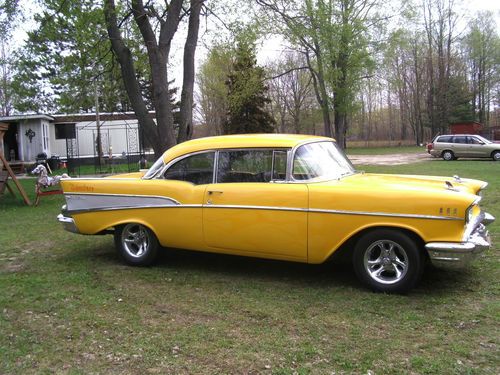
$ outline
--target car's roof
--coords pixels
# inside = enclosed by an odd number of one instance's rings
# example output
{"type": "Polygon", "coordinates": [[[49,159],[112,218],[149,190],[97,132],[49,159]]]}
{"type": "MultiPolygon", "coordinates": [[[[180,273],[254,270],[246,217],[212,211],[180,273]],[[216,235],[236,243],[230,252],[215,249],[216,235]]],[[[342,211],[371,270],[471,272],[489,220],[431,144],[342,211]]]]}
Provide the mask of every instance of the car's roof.
{"type": "Polygon", "coordinates": [[[318,136],[295,134],[239,134],[237,135],[230,135],[201,138],[190,140],[177,145],[166,151],[163,156],[163,160],[167,162],[185,154],[206,150],[241,148],[291,148],[302,143],[312,141],[323,141],[327,140],[332,141],[332,138],[318,136]]]}
{"type": "Polygon", "coordinates": [[[443,135],[438,135],[438,137],[445,136],[481,136],[477,134],[441,134],[443,135]]]}

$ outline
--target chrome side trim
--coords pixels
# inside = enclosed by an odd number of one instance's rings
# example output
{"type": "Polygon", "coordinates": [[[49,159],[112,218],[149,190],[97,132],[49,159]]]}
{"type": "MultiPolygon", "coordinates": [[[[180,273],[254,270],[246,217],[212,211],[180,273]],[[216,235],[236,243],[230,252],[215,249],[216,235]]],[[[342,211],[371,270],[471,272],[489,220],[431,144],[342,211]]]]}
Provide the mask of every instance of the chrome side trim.
{"type": "Polygon", "coordinates": [[[203,205],[204,208],[236,209],[256,209],[267,210],[288,211],[307,212],[316,213],[339,214],[350,215],[373,216],[408,218],[422,219],[441,220],[449,220],[462,221],[463,219],[454,217],[412,214],[398,214],[379,212],[350,211],[342,210],[314,209],[285,207],[269,206],[236,205],[221,205],[211,204],[209,205],[203,205]]]}
{"type": "Polygon", "coordinates": [[[130,206],[111,207],[93,208],[80,209],[68,211],[65,212],[72,215],[84,213],[94,212],[113,211],[125,210],[136,209],[147,209],[170,208],[201,208],[204,206],[200,204],[187,204],[183,205],[156,205],[130,206]]]}
{"type": "Polygon", "coordinates": [[[120,197],[128,197],[149,198],[153,198],[166,199],[170,201],[175,202],[175,204],[180,205],[181,203],[173,198],[163,196],[153,195],[130,194],[105,193],[97,193],[83,192],[79,193],[68,192],[64,193],[65,196],[72,195],[78,195],[99,196],[120,197]]]}
{"type": "Polygon", "coordinates": [[[95,180],[101,181],[105,180],[107,181],[111,180],[124,181],[136,181],[141,179],[136,177],[134,178],[130,177],[126,178],[115,178],[111,176],[113,175],[107,175],[109,176],[95,177],[70,177],[61,179],[61,181],[97,181],[95,180]]]}
{"type": "Polygon", "coordinates": [[[309,212],[323,213],[342,214],[352,215],[375,216],[391,217],[410,218],[422,219],[439,220],[447,220],[462,221],[463,219],[461,218],[445,216],[424,215],[416,214],[401,214],[393,213],[375,212],[353,211],[336,210],[318,209],[309,209],[309,212]]]}
{"type": "Polygon", "coordinates": [[[176,200],[168,197],[158,196],[137,195],[115,194],[83,193],[65,193],[68,212],[76,212],[109,209],[107,210],[136,208],[153,207],[178,206],[181,204],[176,200]]]}
{"type": "Polygon", "coordinates": [[[85,193],[77,194],[66,193],[68,214],[73,214],[97,211],[108,211],[138,209],[165,208],[202,208],[237,209],[270,210],[278,211],[299,212],[367,216],[392,217],[419,219],[442,220],[452,220],[461,221],[461,218],[442,216],[411,214],[405,214],[378,212],[352,211],[293,207],[267,206],[245,205],[228,205],[206,204],[182,204],[172,198],[157,196],[106,194],[85,193]]]}
{"type": "Polygon", "coordinates": [[[203,205],[203,208],[208,208],[231,209],[248,209],[263,210],[286,211],[304,212],[308,212],[310,211],[306,208],[297,208],[287,207],[267,206],[263,206],[241,205],[221,205],[211,204],[210,204],[203,205]]]}

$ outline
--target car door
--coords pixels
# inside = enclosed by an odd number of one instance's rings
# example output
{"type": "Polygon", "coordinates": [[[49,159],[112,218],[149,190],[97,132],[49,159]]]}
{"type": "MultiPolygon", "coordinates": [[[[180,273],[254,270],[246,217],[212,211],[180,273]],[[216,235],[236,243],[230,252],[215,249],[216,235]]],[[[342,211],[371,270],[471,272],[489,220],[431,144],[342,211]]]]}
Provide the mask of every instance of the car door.
{"type": "Polygon", "coordinates": [[[467,142],[467,137],[465,136],[454,136],[453,151],[456,157],[469,157],[471,152],[470,147],[470,146],[467,142]]]}
{"type": "Polygon", "coordinates": [[[158,184],[158,191],[172,199],[175,204],[162,209],[154,210],[156,217],[155,221],[159,228],[157,234],[162,245],[172,247],[190,249],[203,249],[204,243],[203,236],[202,205],[206,188],[213,182],[214,175],[215,151],[210,151],[191,154],[181,157],[173,162],[158,179],[153,180],[153,183],[158,184]]]}
{"type": "Polygon", "coordinates": [[[469,154],[470,157],[487,157],[489,156],[487,150],[484,146],[484,143],[479,139],[473,136],[468,136],[468,142],[470,151],[469,154]]]}
{"type": "Polygon", "coordinates": [[[285,183],[288,152],[284,150],[258,149],[244,149],[242,150],[219,150],[217,161],[216,183],[208,185],[205,194],[203,208],[203,231],[206,245],[216,250],[243,255],[251,255],[301,261],[307,261],[307,221],[308,189],[306,184],[285,183]]]}

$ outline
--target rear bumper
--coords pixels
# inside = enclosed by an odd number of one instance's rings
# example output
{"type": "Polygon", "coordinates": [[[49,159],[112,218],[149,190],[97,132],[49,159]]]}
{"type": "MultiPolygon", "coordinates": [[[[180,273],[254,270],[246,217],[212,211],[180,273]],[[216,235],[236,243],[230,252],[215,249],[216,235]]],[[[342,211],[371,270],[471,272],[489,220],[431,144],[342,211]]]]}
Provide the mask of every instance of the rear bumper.
{"type": "Polygon", "coordinates": [[[57,217],[57,220],[62,224],[64,229],[70,232],[79,234],[78,228],[76,226],[73,218],[64,216],[63,214],[59,214],[57,217]]]}
{"type": "Polygon", "coordinates": [[[479,224],[464,242],[435,242],[427,243],[425,246],[432,264],[437,267],[442,268],[453,269],[462,268],[469,264],[477,256],[491,247],[491,241],[486,225],[496,220],[492,215],[486,213],[483,222],[479,224]]]}

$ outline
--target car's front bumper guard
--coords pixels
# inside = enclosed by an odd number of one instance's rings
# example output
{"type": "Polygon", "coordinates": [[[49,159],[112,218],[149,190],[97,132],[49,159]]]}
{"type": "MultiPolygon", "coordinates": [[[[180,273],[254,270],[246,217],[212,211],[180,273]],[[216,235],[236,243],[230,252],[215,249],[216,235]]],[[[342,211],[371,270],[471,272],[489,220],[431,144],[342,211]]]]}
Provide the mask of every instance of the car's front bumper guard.
{"type": "Polygon", "coordinates": [[[475,229],[469,236],[466,241],[458,243],[450,242],[435,242],[427,243],[425,246],[427,250],[432,264],[437,267],[442,268],[449,268],[454,269],[463,267],[470,263],[478,255],[491,247],[491,240],[488,232],[485,226],[495,221],[495,218],[491,215],[485,212],[483,221],[475,229]]]}

